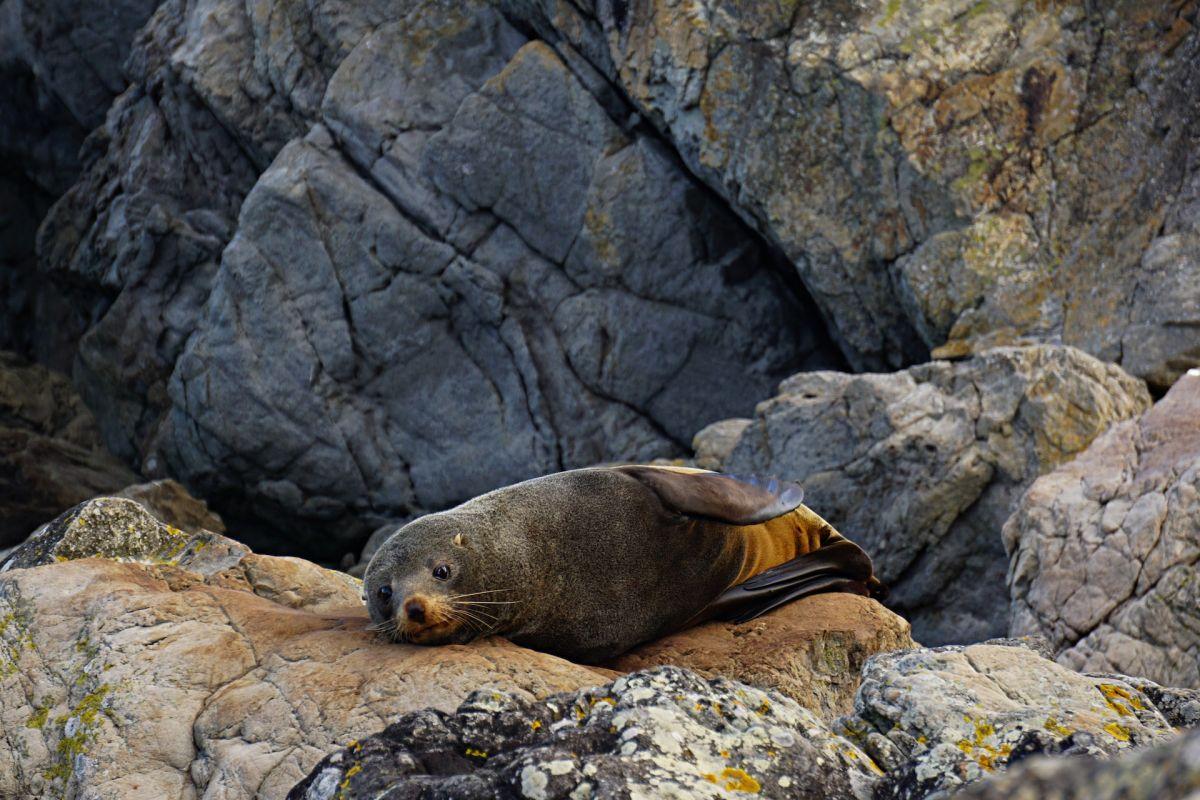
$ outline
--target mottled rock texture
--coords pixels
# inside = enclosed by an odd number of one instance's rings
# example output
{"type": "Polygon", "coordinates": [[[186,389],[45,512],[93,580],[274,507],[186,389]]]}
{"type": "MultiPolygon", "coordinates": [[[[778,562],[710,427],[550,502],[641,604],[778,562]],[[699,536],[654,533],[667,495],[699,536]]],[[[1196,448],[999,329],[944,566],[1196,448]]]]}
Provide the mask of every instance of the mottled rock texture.
{"type": "Polygon", "coordinates": [[[895,368],[920,357],[925,346],[958,353],[1027,340],[1057,340],[1076,345],[1163,388],[1200,357],[1195,331],[1200,319],[1197,141],[1200,117],[1193,99],[1200,88],[1200,47],[1194,3],[1130,0],[1097,6],[993,0],[750,3],[730,0],[571,3],[566,0],[501,0],[501,5],[552,41],[568,41],[623,90],[642,114],[669,139],[690,169],[784,250],[816,300],[855,368],[895,368]]]}
{"type": "Polygon", "coordinates": [[[138,481],[138,477],[105,450],[93,417],[65,377],[0,351],[0,548],[19,543],[38,526],[80,502],[98,494],[111,493],[138,481]]]}
{"type": "Polygon", "coordinates": [[[427,707],[451,711],[475,688],[510,692],[529,700],[610,680],[612,672],[589,669],[492,639],[469,646],[432,649],[390,644],[366,632],[358,581],[301,560],[257,555],[215,533],[190,536],[164,526],[132,500],[110,498],[87,503],[57,523],[55,545],[48,551],[31,542],[16,552],[17,559],[45,565],[0,572],[0,798],[86,797],[115,800],[174,797],[280,798],[324,756],[344,743],[377,730],[404,713],[427,707]],[[75,558],[99,551],[122,560],[75,558]]]}
{"type": "Polygon", "coordinates": [[[719,622],[707,623],[640,646],[605,666],[622,671],[635,671],[662,665],[674,665],[691,670],[704,677],[723,677],[786,695],[827,721],[851,712],[863,665],[873,654],[915,647],[907,622],[875,601],[856,595],[832,592],[800,599],[753,621],[738,625],[719,622]]]}
{"type": "Polygon", "coordinates": [[[1088,677],[1063,668],[1020,640],[997,640],[971,646],[913,650],[877,656],[867,662],[853,714],[840,720],[833,728],[864,748],[889,775],[877,797],[904,800],[938,796],[985,777],[1031,752],[1082,753],[1105,758],[1139,747],[1169,741],[1177,732],[1149,696],[1121,676],[1088,677]]]}
{"type": "Polygon", "coordinates": [[[1011,557],[1009,584],[1012,597],[1011,629],[1018,634],[1038,634],[1047,638],[1064,664],[1080,669],[1136,674],[1169,685],[1200,687],[1200,373],[1193,372],[1180,379],[1165,397],[1140,418],[1118,424],[1073,461],[1033,483],[1003,531],[1011,557]]]}
{"type": "Polygon", "coordinates": [[[429,711],[407,715],[378,734],[330,755],[288,795],[291,800],[365,799],[386,796],[481,800],[498,797],[553,798],[634,798],[655,797],[722,798],[753,795],[798,800],[869,800],[880,771],[863,751],[829,731],[816,717],[787,698],[724,680],[707,681],[679,668],[664,667],[620,678],[610,685],[536,702],[494,692],[475,692],[452,714],[429,711]]]}
{"type": "Polygon", "coordinates": [[[327,756],[288,796],[293,800],[392,797],[454,798],[705,797],[834,798],[847,797],[900,800],[942,798],[1034,754],[1081,755],[1105,759],[1176,738],[1169,702],[1160,709],[1155,703],[1178,693],[1170,689],[1150,696],[1122,676],[1084,676],[1057,665],[1024,640],[1000,640],[975,646],[912,650],[875,656],[867,662],[854,713],[829,725],[783,696],[723,679],[708,680],[676,667],[659,667],[626,675],[609,685],[535,702],[491,692],[474,693],[454,714],[429,711],[408,715],[377,734],[327,756]]]}
{"type": "MultiPolygon", "coordinates": [[[[1007,559],[1000,531],[1024,490],[1039,476],[1070,460],[1115,421],[1129,419],[1149,407],[1149,397],[1142,382],[1071,347],[999,348],[962,362],[933,362],[891,374],[802,373],[783,382],[777,396],[762,403],[731,449],[725,442],[714,449],[729,451],[721,466],[728,471],[777,475],[803,483],[808,504],[872,555],[878,576],[892,588],[887,602],[912,622],[914,639],[926,644],[976,641],[1007,633],[1007,559]]],[[[714,451],[703,431],[697,438],[697,453],[714,451]]]]}
{"type": "Polygon", "coordinates": [[[1189,732],[1173,741],[1123,756],[1109,763],[1097,763],[1095,759],[1085,757],[1065,759],[1039,758],[1023,762],[1004,775],[969,788],[954,796],[963,800],[1193,800],[1200,791],[1200,730],[1189,732]]]}

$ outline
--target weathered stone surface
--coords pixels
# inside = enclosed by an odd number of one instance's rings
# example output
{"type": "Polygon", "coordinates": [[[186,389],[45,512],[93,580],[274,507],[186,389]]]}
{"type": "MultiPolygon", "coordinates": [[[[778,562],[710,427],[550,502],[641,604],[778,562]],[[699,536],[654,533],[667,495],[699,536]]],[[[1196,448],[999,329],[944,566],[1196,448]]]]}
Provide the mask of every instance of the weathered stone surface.
{"type": "Polygon", "coordinates": [[[611,458],[644,458],[676,450],[709,421],[748,411],[781,377],[803,367],[841,362],[804,292],[763,242],[684,169],[673,153],[579,54],[530,40],[483,2],[319,3],[276,0],[251,8],[231,0],[168,0],[153,13],[127,60],[131,87],[118,97],[89,145],[84,176],[51,210],[39,239],[39,269],[73,294],[41,357],[54,361],[79,344],[73,373],[112,450],[153,478],[172,475],[203,494],[260,544],[339,558],[385,520],[440,507],[516,479],[611,458]]]}
{"type": "Polygon", "coordinates": [[[1080,347],[1162,387],[1200,359],[1194,328],[1200,321],[1200,240],[1196,226],[1200,179],[1196,153],[1200,114],[1192,101],[1200,87],[1196,6],[1171,0],[1125,0],[1097,9],[1006,0],[950,0],[751,4],[737,0],[571,3],[566,0],[501,0],[501,5],[552,41],[568,41],[624,90],[641,112],[668,137],[689,167],[783,249],[822,309],[853,366],[860,368],[898,367],[921,358],[922,345],[958,353],[1032,340],[1060,341],[1080,347]]]}
{"type": "MultiPolygon", "coordinates": [[[[581,667],[493,639],[466,646],[432,649],[386,643],[366,631],[358,581],[303,561],[227,551],[221,564],[205,558],[224,538],[179,557],[169,542],[149,542],[161,526],[148,513],[125,510],[125,518],[111,517],[109,531],[120,532],[128,520],[144,545],[132,564],[89,558],[0,573],[0,797],[34,798],[78,796],[116,800],[169,797],[280,798],[326,754],[350,740],[367,735],[405,713],[430,706],[450,712],[474,689],[514,692],[528,701],[612,679],[612,673],[581,667]]],[[[136,508],[132,500],[112,500],[136,508]]]]}
{"type": "MultiPolygon", "coordinates": [[[[1113,422],[1131,417],[1149,407],[1149,397],[1141,382],[1070,347],[1000,348],[963,362],[935,362],[892,374],[801,373],[782,383],[778,396],[763,402],[722,465],[727,471],[779,475],[804,484],[807,504],[872,554],[878,576],[892,589],[887,602],[912,622],[914,638],[926,644],[976,641],[1008,631],[1005,579],[1007,561],[1000,532],[1023,490],[1036,478],[1072,458],[1113,422]]],[[[698,437],[698,453],[706,447],[703,434],[698,437]]]]}
{"type": "Polygon", "coordinates": [[[876,656],[868,661],[853,715],[843,718],[833,728],[864,748],[889,773],[878,797],[910,800],[942,795],[986,776],[1030,752],[1072,752],[1107,757],[1138,747],[1170,740],[1177,733],[1150,698],[1120,676],[1089,677],[1067,670],[1019,641],[1001,640],[976,645],[914,650],[876,656]]]}
{"type": "Polygon", "coordinates": [[[747,794],[771,798],[868,800],[879,771],[862,750],[830,732],[816,717],[787,698],[724,680],[706,681],[683,669],[665,667],[621,677],[610,685],[536,702],[494,692],[475,692],[452,714],[425,711],[405,716],[380,733],[328,756],[289,795],[290,800],[319,800],[414,796],[468,800],[499,797],[558,798],[598,797],[613,798],[663,797],[722,798],[747,794]]]}
{"type": "Polygon", "coordinates": [[[954,796],[963,800],[1192,800],[1200,789],[1200,731],[1192,731],[1170,742],[1123,756],[1109,763],[1099,763],[1093,758],[1037,758],[1022,762],[1007,773],[967,789],[954,796]]]}
{"type": "Polygon", "coordinates": [[[0,546],[15,544],[33,532],[36,527],[89,497],[114,492],[139,479],[104,449],[93,417],[65,378],[42,367],[31,365],[7,353],[0,352],[0,546]]]}
{"type": "Polygon", "coordinates": [[[201,319],[177,363],[169,388],[173,407],[158,439],[168,470],[208,496],[242,511],[294,521],[284,547],[309,530],[308,550],[336,559],[381,521],[418,509],[436,509],[532,475],[618,458],[643,459],[676,449],[699,427],[736,409],[749,409],[782,375],[824,353],[804,326],[803,307],[772,272],[769,255],[738,221],[689,178],[658,141],[628,127],[589,91],[598,77],[540,42],[530,42],[484,5],[426,4],[367,35],[330,78],[321,109],[323,122],[282,150],[247,198],[201,319]]]}
{"type": "Polygon", "coordinates": [[[641,645],[606,666],[622,671],[634,671],[662,665],[677,665],[709,678],[722,677],[784,694],[828,721],[851,712],[862,666],[870,655],[914,647],[907,622],[870,599],[851,594],[835,593],[809,596],[741,626],[714,621],[641,645]]]}
{"type": "Polygon", "coordinates": [[[1062,663],[1078,669],[1135,674],[1166,684],[1200,688],[1200,373],[1193,372],[1180,379],[1166,396],[1142,417],[1118,424],[1073,461],[1034,482],[1003,530],[1011,558],[1009,581],[1012,603],[1011,629],[1016,634],[1035,633],[1048,638],[1062,663]]]}

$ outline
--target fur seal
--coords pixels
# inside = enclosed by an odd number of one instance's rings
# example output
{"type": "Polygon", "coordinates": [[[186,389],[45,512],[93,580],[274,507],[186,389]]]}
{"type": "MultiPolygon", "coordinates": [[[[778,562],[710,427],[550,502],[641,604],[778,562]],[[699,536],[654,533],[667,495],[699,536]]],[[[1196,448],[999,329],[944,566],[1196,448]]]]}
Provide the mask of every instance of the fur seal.
{"type": "Polygon", "coordinates": [[[518,644],[587,664],[607,660],[642,642],[712,618],[746,621],[799,597],[827,590],[879,594],[868,555],[803,504],[803,492],[797,484],[731,476],[681,467],[621,466],[578,469],[544,476],[489,492],[450,510],[424,516],[403,526],[378,549],[365,572],[364,597],[375,627],[394,640],[426,644],[462,643],[484,635],[503,635],[518,644]]]}

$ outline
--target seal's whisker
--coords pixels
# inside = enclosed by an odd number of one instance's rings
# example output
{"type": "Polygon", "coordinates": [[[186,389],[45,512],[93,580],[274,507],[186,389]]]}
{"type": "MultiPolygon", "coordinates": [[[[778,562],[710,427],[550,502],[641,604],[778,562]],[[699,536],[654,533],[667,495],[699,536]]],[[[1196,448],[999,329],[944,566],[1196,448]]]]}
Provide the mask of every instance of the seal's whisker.
{"type": "Polygon", "coordinates": [[[498,601],[478,600],[466,601],[470,605],[498,605],[519,604],[523,601],[516,600],[510,601],[498,601]]]}
{"type": "Polygon", "coordinates": [[[476,592],[453,595],[446,598],[448,600],[454,600],[466,597],[472,597],[487,594],[515,591],[515,588],[503,588],[499,589],[493,589],[476,592]]]}
{"type": "Polygon", "coordinates": [[[463,615],[465,618],[474,620],[486,625],[492,624],[496,621],[495,618],[489,618],[466,609],[459,609],[459,613],[463,615]]]}

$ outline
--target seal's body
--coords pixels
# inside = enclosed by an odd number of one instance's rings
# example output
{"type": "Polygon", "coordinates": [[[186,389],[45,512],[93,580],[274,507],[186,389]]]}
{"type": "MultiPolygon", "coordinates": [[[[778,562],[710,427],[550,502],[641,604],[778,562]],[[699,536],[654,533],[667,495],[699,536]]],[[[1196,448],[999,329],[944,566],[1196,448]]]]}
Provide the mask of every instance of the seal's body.
{"type": "Polygon", "coordinates": [[[699,470],[668,467],[630,466],[573,470],[530,480],[485,494],[451,510],[425,516],[401,528],[376,552],[365,575],[365,596],[376,626],[398,640],[429,644],[467,641],[481,635],[500,634],[519,644],[588,664],[610,658],[637,644],[709,618],[747,620],[793,599],[819,591],[839,590],[866,593],[877,586],[868,556],[801,503],[802,493],[795,485],[750,481],[699,470]]]}

